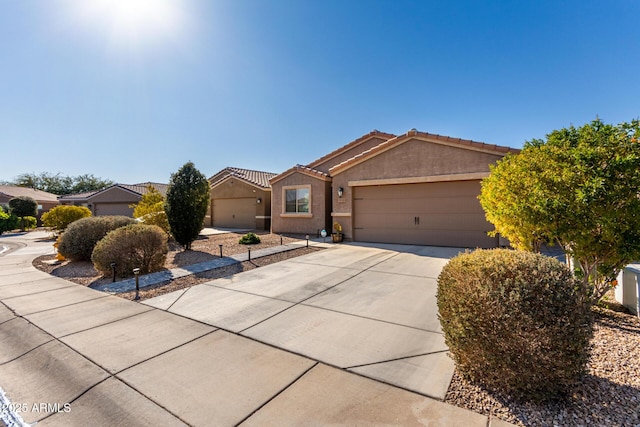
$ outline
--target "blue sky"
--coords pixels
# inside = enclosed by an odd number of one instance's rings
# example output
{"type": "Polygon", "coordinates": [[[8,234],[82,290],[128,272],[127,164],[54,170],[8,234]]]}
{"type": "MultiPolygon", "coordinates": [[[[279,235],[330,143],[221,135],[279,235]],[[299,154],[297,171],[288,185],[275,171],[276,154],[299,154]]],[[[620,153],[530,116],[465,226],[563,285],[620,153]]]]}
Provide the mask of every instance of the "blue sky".
{"type": "Polygon", "coordinates": [[[636,1],[484,1],[320,0],[0,0],[0,139],[3,149],[0,180],[9,180],[24,172],[76,175],[87,173],[126,184],[147,181],[165,182],[181,165],[190,160],[208,177],[226,166],[281,172],[298,163],[307,163],[374,129],[399,134],[411,129],[520,148],[525,140],[541,138],[554,129],[587,123],[597,116],[612,124],[640,117],[640,3],[636,1]]]}

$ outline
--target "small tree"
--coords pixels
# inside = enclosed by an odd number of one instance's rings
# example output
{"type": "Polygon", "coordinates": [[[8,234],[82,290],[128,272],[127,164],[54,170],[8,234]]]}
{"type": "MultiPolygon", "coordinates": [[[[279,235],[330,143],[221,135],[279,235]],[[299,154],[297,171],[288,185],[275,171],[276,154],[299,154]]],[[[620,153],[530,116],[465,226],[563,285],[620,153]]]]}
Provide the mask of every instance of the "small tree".
{"type": "Polygon", "coordinates": [[[37,201],[30,197],[26,196],[20,196],[10,200],[9,205],[12,214],[13,214],[21,219],[21,228],[23,232],[25,229],[25,222],[24,217],[33,216],[34,218],[37,214],[38,205],[37,201]]]}
{"type": "Polygon", "coordinates": [[[179,169],[176,173],[172,174],[167,193],[165,209],[171,232],[176,241],[187,250],[191,250],[191,244],[198,236],[203,224],[209,202],[209,184],[205,176],[197,170],[192,162],[188,162],[179,169]]]}
{"type": "Polygon", "coordinates": [[[133,216],[148,225],[156,225],[163,229],[169,235],[169,225],[164,208],[165,201],[164,196],[153,187],[150,184],[147,188],[147,193],[143,195],[139,203],[129,206],[134,209],[133,216]]]}
{"type": "Polygon", "coordinates": [[[534,140],[527,142],[521,154],[507,156],[491,169],[490,177],[483,180],[480,201],[486,212],[487,220],[495,225],[495,231],[509,239],[517,249],[538,250],[542,242],[558,243],[575,265],[576,275],[591,287],[591,302],[597,302],[611,289],[620,270],[629,263],[640,258],[640,122],[636,120],[616,126],[605,124],[598,119],[582,127],[557,130],[549,134],[546,141],[534,140]]]}

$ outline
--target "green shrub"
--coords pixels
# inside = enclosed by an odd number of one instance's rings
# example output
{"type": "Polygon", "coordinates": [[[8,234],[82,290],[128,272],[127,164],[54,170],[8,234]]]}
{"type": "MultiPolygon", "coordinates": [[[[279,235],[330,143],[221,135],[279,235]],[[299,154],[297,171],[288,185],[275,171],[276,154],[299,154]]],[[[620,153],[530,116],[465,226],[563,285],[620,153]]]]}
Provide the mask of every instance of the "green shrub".
{"type": "Polygon", "coordinates": [[[79,206],[61,205],[53,208],[42,215],[42,221],[44,226],[49,228],[54,231],[60,233],[64,231],[71,223],[78,220],[92,215],[91,210],[85,207],[79,206]]]}
{"type": "Polygon", "coordinates": [[[455,257],[444,267],[438,279],[437,301],[441,325],[452,356],[461,374],[468,379],[483,386],[510,394],[539,401],[558,396],[567,391],[584,372],[589,358],[593,320],[586,286],[574,278],[568,268],[557,260],[534,253],[497,249],[493,250],[478,250],[455,257]]]}
{"type": "Polygon", "coordinates": [[[23,230],[31,230],[36,228],[37,226],[37,218],[32,216],[25,216],[19,219],[21,222],[23,230]]]}
{"type": "Polygon", "coordinates": [[[105,275],[111,275],[111,262],[116,262],[118,274],[125,277],[132,275],[133,268],[140,268],[141,275],[161,270],[164,266],[168,249],[168,236],[159,226],[142,224],[131,224],[110,232],[101,240],[96,245],[91,258],[96,269],[105,275]]]}
{"type": "Polygon", "coordinates": [[[4,232],[11,231],[18,228],[19,224],[19,220],[16,216],[6,212],[0,207],[0,234],[3,234],[4,232]]]}
{"type": "Polygon", "coordinates": [[[135,222],[133,218],[122,216],[99,216],[95,217],[89,217],[80,219],[70,224],[66,230],[61,236],[58,248],[58,252],[66,258],[72,261],[90,261],[95,246],[108,232],[135,222]]]}
{"type": "Polygon", "coordinates": [[[255,233],[251,232],[241,237],[240,241],[239,239],[239,244],[257,244],[261,242],[260,238],[255,233]]]}

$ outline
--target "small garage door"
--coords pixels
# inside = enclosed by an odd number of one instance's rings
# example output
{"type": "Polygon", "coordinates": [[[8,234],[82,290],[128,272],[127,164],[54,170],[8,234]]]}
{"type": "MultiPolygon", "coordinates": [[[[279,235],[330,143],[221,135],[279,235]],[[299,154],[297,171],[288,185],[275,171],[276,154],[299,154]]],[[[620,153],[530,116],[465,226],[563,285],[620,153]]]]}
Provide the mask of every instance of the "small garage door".
{"type": "Polygon", "coordinates": [[[95,203],[95,216],[121,215],[126,216],[133,217],[133,208],[129,207],[130,204],[116,203],[95,203]]]}
{"type": "Polygon", "coordinates": [[[240,228],[254,229],[256,224],[256,198],[238,198],[236,199],[214,199],[213,204],[213,227],[240,228]]]}
{"type": "Polygon", "coordinates": [[[480,181],[460,181],[432,183],[354,187],[354,241],[462,247],[496,247],[497,239],[486,236],[488,231],[493,230],[493,226],[486,221],[484,212],[477,198],[480,192],[480,181]]]}

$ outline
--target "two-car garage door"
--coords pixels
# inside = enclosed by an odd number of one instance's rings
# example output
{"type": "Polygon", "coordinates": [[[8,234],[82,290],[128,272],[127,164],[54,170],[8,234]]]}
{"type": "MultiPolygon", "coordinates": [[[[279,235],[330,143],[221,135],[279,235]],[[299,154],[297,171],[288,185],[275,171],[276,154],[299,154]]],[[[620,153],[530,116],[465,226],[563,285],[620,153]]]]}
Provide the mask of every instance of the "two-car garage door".
{"type": "Polygon", "coordinates": [[[477,198],[480,192],[480,181],[457,181],[453,182],[442,182],[354,187],[353,221],[354,225],[354,241],[462,247],[496,247],[497,238],[488,236],[487,232],[493,229],[492,225],[486,221],[484,212],[477,198]]]}
{"type": "Polygon", "coordinates": [[[256,198],[235,198],[233,199],[213,199],[213,227],[254,229],[256,226],[256,198]]]}

